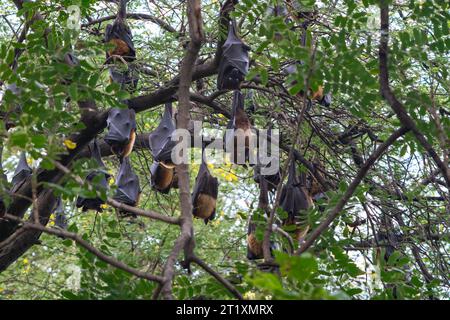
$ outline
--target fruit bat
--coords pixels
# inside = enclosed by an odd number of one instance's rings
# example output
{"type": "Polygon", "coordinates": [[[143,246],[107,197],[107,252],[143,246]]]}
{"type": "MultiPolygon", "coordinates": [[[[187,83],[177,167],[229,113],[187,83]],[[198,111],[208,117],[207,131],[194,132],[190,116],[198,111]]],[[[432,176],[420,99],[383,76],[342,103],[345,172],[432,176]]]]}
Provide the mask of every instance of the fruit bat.
{"type": "Polygon", "coordinates": [[[202,164],[200,166],[198,174],[196,178],[195,186],[193,191],[192,196],[193,215],[198,218],[203,219],[206,225],[211,219],[212,221],[215,217],[216,204],[218,193],[218,180],[210,174],[206,163],[203,158],[202,164]]]}
{"type": "Polygon", "coordinates": [[[12,179],[12,185],[15,186],[22,182],[26,179],[32,174],[32,170],[28,165],[26,158],[26,156],[24,152],[22,152],[20,156],[18,164],[15,170],[14,175],[12,179]]]}
{"type": "Polygon", "coordinates": [[[117,177],[116,181],[117,185],[117,189],[116,193],[112,199],[130,206],[137,206],[138,204],[141,191],[140,186],[139,179],[137,175],[133,171],[129,157],[125,157],[122,161],[117,177]]]}
{"type": "Polygon", "coordinates": [[[172,163],[171,156],[172,150],[176,144],[175,141],[172,141],[172,135],[176,128],[173,120],[172,119],[172,103],[166,103],[164,113],[161,121],[157,128],[149,135],[149,146],[154,159],[156,162],[172,163]]]}
{"type": "Polygon", "coordinates": [[[257,228],[256,223],[251,221],[248,226],[247,235],[247,259],[252,260],[262,259],[264,258],[263,253],[262,240],[258,240],[255,233],[257,228]]]}
{"type": "Polygon", "coordinates": [[[107,25],[105,33],[105,42],[114,45],[114,48],[110,50],[106,53],[107,63],[111,63],[111,60],[117,60],[113,56],[118,56],[122,57],[125,61],[130,62],[134,61],[136,58],[136,52],[134,47],[132,34],[130,29],[126,23],[126,0],[120,0],[120,6],[119,11],[117,17],[112,25],[111,24],[107,25]]]}
{"type": "MultiPolygon", "coordinates": [[[[262,169],[264,165],[260,163],[259,159],[258,157],[258,161],[254,168],[254,181],[259,184],[261,183],[261,177],[267,184],[268,191],[274,193],[276,190],[279,183],[280,183],[281,177],[280,171],[274,174],[270,175],[264,175],[261,173],[261,169],[262,169]]],[[[271,137],[271,128],[269,128],[268,132],[267,130],[268,136],[268,142],[270,141],[271,137]]],[[[264,166],[270,167],[271,166],[271,162],[264,166]]]]}
{"type": "Polygon", "coordinates": [[[219,66],[219,70],[217,84],[217,88],[220,90],[228,89],[233,90],[239,89],[241,83],[244,79],[248,72],[249,64],[249,55],[250,47],[244,43],[236,34],[236,24],[233,20],[230,26],[227,38],[222,47],[222,54],[219,66]]]}
{"type": "MultiPolygon", "coordinates": [[[[87,175],[86,180],[87,182],[91,182],[98,179],[98,185],[93,187],[97,188],[99,187],[104,190],[108,190],[108,183],[109,175],[104,172],[106,168],[101,158],[101,154],[96,140],[94,140],[93,145],[90,145],[89,148],[91,154],[91,158],[95,160],[99,168],[92,171],[87,175]],[[96,178],[99,176],[101,178],[96,178]]],[[[98,197],[94,198],[88,198],[78,197],[76,204],[77,208],[82,208],[83,212],[85,212],[88,210],[95,210],[98,212],[102,212],[101,206],[105,203],[102,199],[98,197]]]]}
{"type": "Polygon", "coordinates": [[[61,229],[66,230],[68,225],[68,221],[64,211],[63,203],[60,197],[57,199],[56,208],[54,212],[55,216],[55,226],[59,227],[61,229]]]}
{"type": "Polygon", "coordinates": [[[168,193],[171,188],[175,186],[176,178],[175,166],[172,161],[171,156],[172,150],[176,144],[172,139],[172,135],[176,128],[172,116],[172,104],[168,102],[165,106],[165,110],[159,126],[149,135],[149,144],[154,161],[150,169],[152,174],[151,181],[152,188],[162,193],[168,193]]]}
{"type": "Polygon", "coordinates": [[[250,148],[252,136],[251,124],[249,119],[244,109],[244,98],[241,92],[236,90],[233,97],[233,107],[232,118],[228,124],[226,129],[232,129],[232,131],[228,130],[226,134],[225,141],[226,151],[231,153],[231,158],[234,163],[239,164],[244,164],[249,161],[251,149],[250,148]],[[238,133],[243,135],[242,139],[244,140],[244,150],[242,150],[241,145],[238,145],[238,139],[237,135],[238,133]],[[244,160],[244,163],[238,163],[240,159],[244,160]]]}
{"type": "Polygon", "coordinates": [[[289,177],[287,182],[282,189],[280,199],[280,207],[288,214],[287,218],[282,219],[283,225],[294,225],[298,226],[296,235],[301,237],[302,233],[306,235],[307,229],[300,230],[307,222],[307,218],[303,211],[308,210],[313,205],[312,200],[306,189],[304,182],[299,180],[296,174],[296,169],[295,162],[292,160],[289,169],[289,177]]]}
{"type": "MultiPolygon", "coordinates": [[[[250,260],[264,259],[263,250],[263,241],[257,239],[256,233],[257,227],[257,223],[252,219],[254,219],[252,214],[249,221],[247,233],[247,258],[250,260]]],[[[258,209],[266,213],[267,216],[269,216],[268,205],[268,185],[265,179],[261,179],[259,182],[259,189],[260,187],[259,198],[258,209]]],[[[270,244],[272,253],[273,243],[271,240],[270,244]]]]}
{"type": "Polygon", "coordinates": [[[121,157],[127,157],[131,152],[133,148],[136,137],[136,128],[135,111],[132,109],[126,109],[114,108],[109,111],[107,120],[107,124],[108,132],[104,139],[107,144],[110,145],[113,152],[121,157]]]}

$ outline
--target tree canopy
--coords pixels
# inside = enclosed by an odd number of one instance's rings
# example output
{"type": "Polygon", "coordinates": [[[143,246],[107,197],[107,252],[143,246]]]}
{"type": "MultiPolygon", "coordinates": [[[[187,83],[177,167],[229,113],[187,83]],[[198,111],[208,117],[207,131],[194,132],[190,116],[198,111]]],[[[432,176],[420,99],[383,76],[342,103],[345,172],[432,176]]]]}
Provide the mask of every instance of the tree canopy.
{"type": "Polygon", "coordinates": [[[448,299],[450,290],[449,268],[450,204],[450,119],[449,90],[450,14],[448,1],[378,0],[283,0],[168,0],[160,1],[124,0],[0,0],[0,275],[0,299],[448,299]],[[223,141],[225,128],[271,129],[273,141],[279,131],[279,175],[269,176],[258,173],[262,166],[236,164],[233,158],[199,164],[203,148],[192,148],[188,163],[173,164],[166,157],[174,147],[164,139],[174,128],[192,131],[193,120],[202,122],[201,136],[223,141]],[[199,193],[215,203],[205,218],[198,213],[199,193]],[[171,176],[166,185],[158,179],[169,172],[171,176]],[[226,40],[234,33],[233,44],[226,40]]]}

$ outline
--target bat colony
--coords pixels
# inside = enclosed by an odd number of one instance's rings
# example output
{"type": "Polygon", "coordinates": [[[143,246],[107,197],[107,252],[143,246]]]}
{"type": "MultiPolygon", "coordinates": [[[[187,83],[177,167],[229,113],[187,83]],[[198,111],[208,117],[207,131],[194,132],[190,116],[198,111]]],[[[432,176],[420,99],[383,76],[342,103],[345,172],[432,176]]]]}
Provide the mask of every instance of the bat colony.
{"type": "MultiPolygon", "coordinates": [[[[238,35],[236,23],[232,20],[228,27],[228,34],[223,46],[218,70],[217,85],[218,90],[233,90],[232,116],[227,126],[233,132],[243,133],[243,153],[235,148],[238,144],[236,135],[225,135],[224,144],[233,150],[231,158],[235,164],[240,156],[247,163],[249,159],[252,139],[252,125],[244,107],[245,99],[239,88],[249,70],[249,55],[250,47],[244,43],[238,35]]],[[[107,132],[104,140],[121,164],[115,181],[117,188],[113,199],[130,206],[138,206],[141,190],[138,176],[133,170],[129,156],[133,149],[136,137],[136,126],[135,111],[131,109],[114,108],[109,111],[107,121],[107,132]]],[[[121,88],[133,93],[137,87],[139,79],[135,67],[136,54],[131,31],[126,22],[126,1],[120,1],[120,8],[114,23],[107,26],[104,40],[112,48],[107,50],[105,65],[109,68],[110,81],[119,84],[121,88]]],[[[309,229],[306,211],[313,206],[313,199],[318,199],[325,193],[321,185],[310,175],[297,176],[296,163],[292,161],[289,167],[288,180],[281,190],[280,207],[287,215],[281,219],[281,225],[291,231],[293,238],[299,241],[304,238],[309,229]]],[[[171,158],[172,151],[176,144],[171,138],[176,128],[173,115],[172,104],[167,102],[159,126],[148,137],[148,143],[153,159],[151,167],[151,188],[166,195],[173,188],[178,188],[176,167],[171,158]]],[[[96,140],[88,148],[92,161],[97,166],[86,176],[85,181],[92,185],[89,192],[78,197],[75,205],[83,211],[92,210],[101,212],[105,203],[110,177],[102,160],[100,150],[96,140]]],[[[206,224],[215,218],[218,193],[218,180],[211,175],[202,150],[202,162],[199,169],[192,195],[193,216],[203,220],[206,224]]],[[[261,221],[265,222],[264,216],[268,214],[269,195],[274,195],[281,180],[281,174],[265,175],[261,174],[262,164],[258,161],[254,168],[254,181],[259,185],[260,191],[258,211],[263,213],[261,221]]],[[[249,260],[263,259],[262,239],[258,230],[259,223],[252,214],[249,219],[247,238],[247,256],[249,260]]],[[[33,173],[27,163],[26,156],[22,152],[12,180],[12,193],[33,173]]],[[[315,92],[308,92],[308,99],[328,107],[331,102],[331,95],[323,93],[323,88],[319,87],[315,92]]],[[[68,223],[62,201],[58,199],[55,209],[55,223],[57,227],[65,229],[68,223]]],[[[302,60],[289,65],[284,69],[287,76],[297,73],[297,66],[302,65],[302,60]]],[[[284,7],[274,7],[271,14],[287,17],[289,11],[284,7]]],[[[70,65],[78,65],[78,59],[71,53],[64,57],[70,65]]],[[[317,160],[314,164],[317,174],[323,175],[324,168],[317,160]]],[[[249,113],[255,110],[250,90],[246,98],[251,100],[249,113]]],[[[0,197],[0,216],[6,211],[5,204],[0,197]]],[[[306,22],[301,42],[306,45],[306,22]]],[[[303,13],[299,12],[294,16],[298,19],[303,19],[303,13]]],[[[131,216],[126,211],[120,211],[121,216],[131,216]]],[[[18,88],[11,86],[9,90],[18,93],[18,88]]],[[[289,85],[295,85],[295,79],[289,85]]],[[[275,246],[271,242],[271,250],[275,246]]],[[[298,94],[303,97],[304,92],[298,94]]]]}

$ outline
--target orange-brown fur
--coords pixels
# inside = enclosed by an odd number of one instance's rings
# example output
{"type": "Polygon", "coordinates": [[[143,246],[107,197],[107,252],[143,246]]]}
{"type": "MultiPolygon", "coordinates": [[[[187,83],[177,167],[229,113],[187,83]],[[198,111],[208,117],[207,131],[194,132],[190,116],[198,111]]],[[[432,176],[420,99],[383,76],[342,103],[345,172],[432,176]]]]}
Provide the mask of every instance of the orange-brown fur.
{"type": "Polygon", "coordinates": [[[203,194],[202,193],[198,195],[198,196],[195,203],[192,205],[194,205],[194,209],[193,214],[197,217],[203,219],[208,219],[213,213],[216,207],[216,199],[209,195],[203,194]]]}
{"type": "Polygon", "coordinates": [[[256,236],[252,233],[250,233],[247,237],[247,243],[249,248],[253,255],[258,256],[256,257],[261,257],[263,254],[262,242],[257,240],[256,236]]]}
{"type": "Polygon", "coordinates": [[[114,55],[119,56],[126,56],[129,54],[130,50],[129,46],[126,43],[126,42],[120,39],[111,39],[109,43],[115,46],[116,47],[107,52],[110,56],[114,55]]]}
{"type": "Polygon", "coordinates": [[[129,142],[125,147],[122,156],[125,157],[126,157],[132,152],[134,145],[136,137],[136,135],[135,130],[132,130],[130,134],[129,141],[129,142]]]}
{"type": "Polygon", "coordinates": [[[158,169],[156,174],[157,176],[155,179],[155,183],[156,189],[160,190],[164,190],[168,188],[171,184],[173,180],[174,174],[174,168],[165,164],[161,162],[158,169]]]}
{"type": "Polygon", "coordinates": [[[314,92],[310,95],[312,96],[312,100],[320,101],[323,97],[323,87],[321,86],[319,86],[317,90],[317,91],[314,92]]]}
{"type": "MultiPolygon", "coordinates": [[[[319,86],[317,90],[318,91],[313,92],[310,88],[308,96],[311,100],[320,101],[321,101],[324,95],[323,92],[323,87],[321,86],[319,86]]],[[[300,91],[298,94],[299,97],[303,97],[303,91],[300,91]]]]}

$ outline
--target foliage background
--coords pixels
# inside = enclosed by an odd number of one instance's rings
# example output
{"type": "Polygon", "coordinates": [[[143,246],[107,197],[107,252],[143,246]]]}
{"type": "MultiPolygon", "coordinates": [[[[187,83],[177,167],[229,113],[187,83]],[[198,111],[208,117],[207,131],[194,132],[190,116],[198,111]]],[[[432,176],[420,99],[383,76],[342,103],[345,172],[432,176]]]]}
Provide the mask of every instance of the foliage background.
{"type": "MultiPolygon", "coordinates": [[[[248,299],[402,299],[449,298],[449,221],[448,188],[438,183],[421,184],[434,170],[433,164],[410,133],[393,145],[386,156],[370,171],[369,180],[360,185],[345,210],[309,251],[299,257],[290,257],[281,251],[276,253],[283,277],[257,271],[256,264],[246,260],[247,219],[257,209],[258,193],[252,170],[229,165],[211,165],[212,173],[221,180],[217,219],[208,225],[195,221],[196,253],[234,284],[248,299]],[[387,218],[391,221],[389,225],[409,238],[400,243],[388,261],[381,259],[383,247],[355,249],[362,241],[369,241],[387,218]],[[433,278],[427,280],[412,249],[418,247],[421,259],[433,278]],[[350,225],[359,219],[366,219],[366,223],[356,227],[350,225]]],[[[81,6],[83,22],[116,13],[113,3],[92,0],[36,1],[29,5],[31,10],[40,11],[46,18],[36,23],[24,44],[15,41],[12,29],[19,31],[22,19],[12,1],[0,0],[0,15],[12,25],[0,23],[0,79],[27,88],[21,97],[3,94],[2,111],[20,103],[24,108],[13,131],[0,127],[3,141],[3,166],[10,179],[21,150],[27,150],[31,167],[50,166],[50,159],[63,150],[65,137],[80,127],[78,110],[75,105],[65,102],[67,95],[75,101],[85,97],[93,98],[103,110],[118,105],[127,94],[108,84],[107,71],[103,66],[105,46],[100,42],[105,23],[82,28],[80,32],[68,29],[66,8],[70,5],[81,6]],[[71,46],[83,63],[75,71],[64,67],[57,59],[71,46]],[[8,68],[14,48],[26,49],[19,60],[16,75],[8,68]],[[42,33],[50,27],[49,41],[45,46],[42,33]],[[60,84],[66,76],[74,80],[70,86],[60,84]]],[[[323,83],[333,94],[333,105],[327,109],[317,104],[308,112],[298,148],[308,159],[321,158],[336,189],[328,191],[329,200],[322,203],[325,209],[322,213],[316,208],[309,211],[310,225],[314,228],[343,194],[357,170],[351,144],[336,140],[351,127],[365,128],[384,141],[400,124],[379,93],[378,74],[379,9],[377,1],[360,1],[302,1],[302,5],[317,6],[319,15],[308,36],[318,45],[310,86],[314,88],[323,83]]],[[[449,155],[449,97],[448,63],[450,43],[448,2],[444,1],[399,1],[392,3],[390,70],[393,88],[420,129],[441,153],[449,155]],[[440,121],[443,132],[439,132],[436,119],[440,121]]],[[[0,275],[0,299],[149,299],[155,285],[107,265],[71,241],[44,234],[36,245],[0,275]]],[[[265,15],[270,1],[244,0],[237,5],[234,15],[239,21],[241,35],[252,48],[249,80],[258,75],[259,83],[246,82],[244,89],[265,88],[253,91],[257,111],[251,116],[256,126],[265,127],[272,121],[281,129],[283,144],[290,145],[299,107],[291,99],[302,87],[282,88],[283,78],[282,67],[292,60],[307,60],[310,53],[299,45],[299,30],[291,31],[282,18],[265,15]]],[[[134,267],[154,273],[160,271],[179,232],[178,227],[140,218],[135,221],[119,218],[110,206],[102,213],[83,213],[75,208],[74,201],[80,192],[88,192],[69,179],[66,185],[54,189],[62,195],[70,223],[69,230],[81,235],[103,251],[134,267]]],[[[150,93],[178,74],[186,28],[183,1],[149,1],[133,0],[128,7],[129,12],[151,12],[178,31],[169,33],[150,21],[130,20],[141,68],[140,83],[136,96],[150,93]]],[[[171,216],[179,215],[177,189],[165,196],[152,191],[149,185],[151,156],[147,150],[138,150],[132,154],[133,165],[140,177],[143,194],[140,206],[171,216]]],[[[226,290],[206,273],[194,266],[191,276],[177,264],[174,292],[176,299],[207,297],[217,299],[233,298],[226,290]]],[[[201,50],[201,58],[211,58],[218,35],[217,19],[220,6],[219,1],[201,1],[207,41],[201,50]]],[[[225,126],[228,120],[224,115],[206,106],[196,105],[191,117],[206,120],[212,127],[225,126]]],[[[159,106],[138,114],[138,133],[150,132],[157,125],[163,108],[159,106]]],[[[352,140],[361,156],[366,159],[377,144],[367,133],[352,140]]],[[[215,76],[204,79],[202,95],[207,96],[215,92],[215,76]]],[[[88,170],[90,163],[80,159],[71,169],[82,177],[88,170]]],[[[229,111],[231,106],[231,94],[222,94],[216,100],[229,111]]],[[[114,176],[118,161],[110,156],[105,163],[114,176]]],[[[302,83],[310,63],[306,63],[296,75],[298,83],[302,83]]],[[[192,165],[191,186],[199,166],[192,165]]],[[[283,239],[276,236],[276,241],[283,247],[283,239]]]]}

